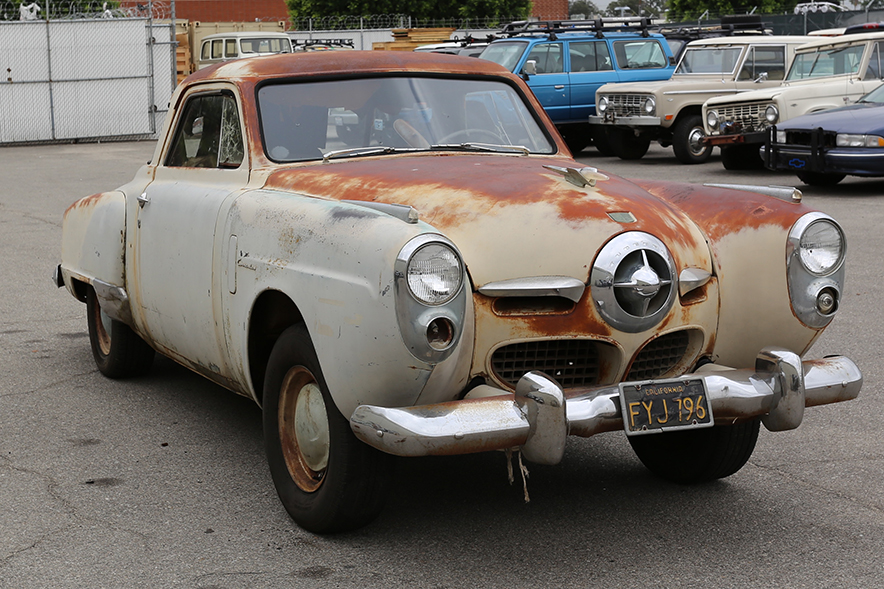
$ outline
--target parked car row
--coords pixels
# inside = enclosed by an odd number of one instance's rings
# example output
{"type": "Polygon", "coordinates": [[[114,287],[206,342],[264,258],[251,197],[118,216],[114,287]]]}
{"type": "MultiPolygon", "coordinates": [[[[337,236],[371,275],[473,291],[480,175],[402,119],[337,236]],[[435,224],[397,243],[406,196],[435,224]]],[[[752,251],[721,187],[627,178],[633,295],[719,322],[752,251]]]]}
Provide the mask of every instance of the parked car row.
{"type": "MultiPolygon", "coordinates": [[[[880,85],[884,76],[884,27],[876,23],[857,25],[819,35],[773,36],[753,17],[725,21],[720,29],[653,29],[646,19],[602,19],[594,21],[528,22],[512,23],[495,39],[485,39],[480,58],[494,61],[524,78],[574,153],[592,144],[603,154],[628,159],[642,158],[653,140],[672,148],[677,160],[688,165],[706,162],[717,145],[720,149],[722,163],[726,169],[759,168],[764,165],[759,148],[772,136],[770,128],[808,113],[820,112],[853,103],[880,85]],[[676,63],[672,48],[681,51],[676,63]]],[[[798,176],[803,182],[822,181],[806,169],[798,176]]],[[[847,174],[878,175],[877,170],[855,168],[847,174]]],[[[825,160],[828,146],[821,145],[814,161],[825,160]]]]}

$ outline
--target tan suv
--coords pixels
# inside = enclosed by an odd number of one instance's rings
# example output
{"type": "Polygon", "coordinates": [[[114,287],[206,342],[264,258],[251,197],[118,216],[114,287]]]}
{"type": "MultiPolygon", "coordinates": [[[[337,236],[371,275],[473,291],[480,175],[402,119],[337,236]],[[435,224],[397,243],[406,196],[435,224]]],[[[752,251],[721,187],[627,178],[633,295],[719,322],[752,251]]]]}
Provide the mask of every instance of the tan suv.
{"type": "Polygon", "coordinates": [[[795,49],[814,38],[801,36],[752,35],[748,36],[702,39],[689,43],[672,77],[665,81],[603,85],[597,92],[597,115],[588,117],[597,138],[603,128],[612,153],[623,159],[639,159],[646,153],[651,141],[656,139],[664,147],[671,145],[678,160],[687,164],[702,163],[708,159],[712,148],[703,143],[704,131],[701,113],[702,104],[711,97],[734,94],[781,83],[795,53],[795,49]]]}
{"type": "Polygon", "coordinates": [[[884,31],[854,33],[858,31],[876,30],[877,25],[871,24],[855,28],[850,26],[842,36],[819,38],[799,49],[784,82],[780,86],[729,97],[712,98],[704,104],[703,114],[708,146],[718,145],[721,149],[722,163],[726,169],[762,168],[763,164],[758,152],[767,136],[769,127],[800,115],[843,106],[858,99],[881,84],[884,65],[884,31]]]}

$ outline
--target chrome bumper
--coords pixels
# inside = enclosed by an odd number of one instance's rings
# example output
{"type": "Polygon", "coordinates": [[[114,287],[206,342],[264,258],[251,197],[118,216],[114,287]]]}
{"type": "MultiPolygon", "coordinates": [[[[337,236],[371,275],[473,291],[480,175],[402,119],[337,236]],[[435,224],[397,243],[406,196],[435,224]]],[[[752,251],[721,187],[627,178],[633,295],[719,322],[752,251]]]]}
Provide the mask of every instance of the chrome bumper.
{"type": "MultiPolygon", "coordinates": [[[[365,405],[357,407],[350,419],[351,428],[360,440],[382,451],[401,456],[453,455],[519,447],[527,460],[542,464],[556,464],[561,460],[568,434],[587,437],[603,432],[623,429],[619,384],[563,392],[556,382],[540,372],[529,372],[519,381],[515,393],[422,406],[394,408],[365,405]]],[[[697,372],[682,378],[703,378],[716,423],[723,424],[739,419],[760,417],[769,431],[782,431],[796,428],[801,424],[804,408],[855,399],[862,387],[862,373],[851,359],[840,356],[802,362],[799,356],[786,350],[766,348],[757,355],[755,370],[718,369],[697,372]]]]}
{"type": "Polygon", "coordinates": [[[631,126],[654,127],[658,127],[662,125],[662,121],[660,117],[641,116],[618,116],[614,115],[610,116],[594,115],[590,115],[588,120],[590,125],[612,125],[631,126]]]}

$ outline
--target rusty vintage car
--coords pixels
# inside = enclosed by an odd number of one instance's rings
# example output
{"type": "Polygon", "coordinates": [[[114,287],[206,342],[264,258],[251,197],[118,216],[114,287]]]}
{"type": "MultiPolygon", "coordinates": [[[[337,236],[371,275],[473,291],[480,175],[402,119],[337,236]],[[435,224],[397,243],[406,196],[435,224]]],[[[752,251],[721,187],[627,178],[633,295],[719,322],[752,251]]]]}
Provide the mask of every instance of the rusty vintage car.
{"type": "Polygon", "coordinates": [[[801,360],[839,309],[844,277],[845,237],[837,221],[800,203],[798,191],[773,196],[734,188],[626,180],[578,164],[524,82],[495,63],[450,55],[352,51],[280,55],[226,63],[193,73],[177,90],[153,158],[127,185],[74,202],[64,216],[61,260],[54,281],[85,303],[92,353],[101,372],[114,379],[147,372],[156,350],[263,407],[267,460],[281,502],[298,524],[317,533],[351,529],[370,522],[382,509],[394,456],[427,456],[505,450],[536,464],[560,462],[568,436],[624,430],[639,459],[655,474],[684,484],[731,476],[750,459],[762,422],[772,432],[799,427],[806,407],[855,398],[863,380],[854,362],[844,357],[801,360]],[[349,111],[359,134],[358,146],[343,143],[328,112],[349,111]]]}

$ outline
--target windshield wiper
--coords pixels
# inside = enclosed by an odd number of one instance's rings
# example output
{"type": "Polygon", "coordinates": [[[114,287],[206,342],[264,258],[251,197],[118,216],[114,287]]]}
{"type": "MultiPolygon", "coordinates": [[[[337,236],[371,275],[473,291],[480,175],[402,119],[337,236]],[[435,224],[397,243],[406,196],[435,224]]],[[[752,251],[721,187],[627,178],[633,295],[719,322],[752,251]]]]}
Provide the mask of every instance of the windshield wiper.
{"type": "Polygon", "coordinates": [[[334,150],[323,154],[323,161],[326,162],[332,158],[343,157],[354,157],[394,153],[399,153],[421,151],[425,151],[425,149],[419,148],[408,148],[388,146],[380,146],[362,147],[334,150]]]}
{"type": "Polygon", "coordinates": [[[529,156],[530,151],[527,147],[519,145],[506,145],[468,142],[462,143],[440,144],[434,144],[429,147],[433,149],[490,152],[510,152],[515,151],[529,156]]]}

